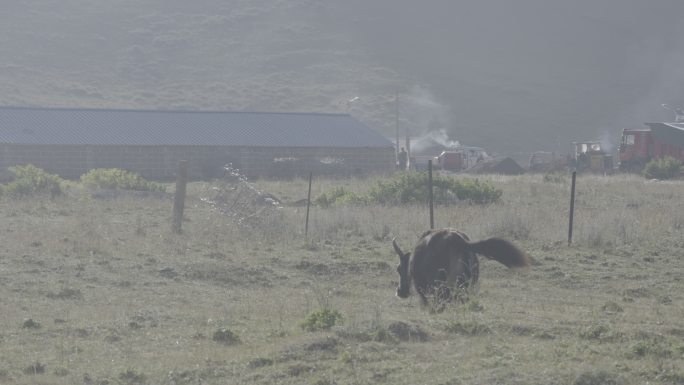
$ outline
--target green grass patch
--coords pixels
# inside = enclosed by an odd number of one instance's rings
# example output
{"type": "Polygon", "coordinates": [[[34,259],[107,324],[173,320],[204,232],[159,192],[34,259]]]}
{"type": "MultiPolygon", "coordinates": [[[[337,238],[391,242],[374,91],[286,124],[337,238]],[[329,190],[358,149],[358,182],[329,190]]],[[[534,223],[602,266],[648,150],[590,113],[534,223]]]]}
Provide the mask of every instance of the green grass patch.
{"type": "MultiPolygon", "coordinates": [[[[403,172],[395,174],[392,178],[377,179],[367,194],[359,194],[351,192],[340,186],[318,196],[313,202],[319,206],[328,207],[338,204],[370,204],[393,205],[416,203],[425,203],[429,202],[428,175],[424,172],[403,172]]],[[[478,179],[468,178],[457,178],[438,174],[433,176],[433,200],[438,203],[451,203],[459,201],[463,201],[475,204],[487,204],[496,202],[501,198],[503,191],[495,187],[489,182],[478,179]]]]}
{"type": "Polygon", "coordinates": [[[63,194],[61,185],[64,181],[58,176],[47,172],[42,169],[30,164],[27,165],[9,167],[8,170],[14,175],[14,179],[6,185],[2,187],[2,193],[14,198],[29,196],[37,194],[48,194],[53,197],[63,194]]]}
{"type": "Polygon", "coordinates": [[[644,168],[644,176],[649,179],[660,179],[662,180],[671,179],[679,175],[682,166],[682,162],[670,156],[667,156],[662,158],[649,161],[644,168]]]}
{"type": "Polygon", "coordinates": [[[136,173],[116,168],[104,168],[91,170],[81,176],[80,180],[83,185],[101,189],[115,189],[160,192],[166,192],[165,186],[161,184],[145,180],[143,177],[136,173]]]}
{"type": "Polygon", "coordinates": [[[343,317],[339,311],[330,309],[319,309],[308,314],[304,320],[300,322],[300,327],[307,331],[311,331],[328,330],[337,324],[343,321],[343,317]]]}

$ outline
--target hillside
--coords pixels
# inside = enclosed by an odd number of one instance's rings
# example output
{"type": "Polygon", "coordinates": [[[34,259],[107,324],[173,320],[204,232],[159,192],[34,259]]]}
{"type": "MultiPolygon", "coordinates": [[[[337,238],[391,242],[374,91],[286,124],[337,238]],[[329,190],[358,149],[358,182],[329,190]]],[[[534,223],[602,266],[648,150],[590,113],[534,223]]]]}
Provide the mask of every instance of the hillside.
{"type": "Polygon", "coordinates": [[[400,129],[416,135],[443,128],[452,139],[504,153],[544,150],[564,151],[571,140],[602,139],[615,143],[620,127],[640,125],[643,121],[671,119],[671,114],[659,107],[661,103],[683,105],[684,45],[676,39],[676,23],[684,5],[674,0],[578,2],[508,1],[501,0],[421,3],[405,0],[319,2],[312,0],[207,0],[195,3],[173,0],[91,2],[84,0],[64,0],[58,7],[46,0],[6,1],[0,19],[0,105],[27,106],[348,112],[390,137],[395,133],[395,94],[399,94],[400,129]]]}

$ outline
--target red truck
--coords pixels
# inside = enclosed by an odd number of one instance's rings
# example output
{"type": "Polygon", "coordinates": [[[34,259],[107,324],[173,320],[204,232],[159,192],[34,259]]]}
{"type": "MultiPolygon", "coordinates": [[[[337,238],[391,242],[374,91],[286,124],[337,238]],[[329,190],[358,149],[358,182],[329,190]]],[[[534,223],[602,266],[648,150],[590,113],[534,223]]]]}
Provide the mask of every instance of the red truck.
{"type": "Polygon", "coordinates": [[[443,170],[454,171],[459,171],[467,169],[484,160],[488,159],[489,157],[484,149],[480,147],[458,146],[453,149],[444,151],[437,157],[439,167],[443,170]]]}
{"type": "Polygon", "coordinates": [[[638,129],[624,129],[618,154],[619,158],[619,168],[623,171],[632,171],[637,172],[642,170],[647,162],[653,159],[658,159],[669,156],[684,162],[684,123],[679,122],[675,123],[645,123],[646,128],[638,129]]]}

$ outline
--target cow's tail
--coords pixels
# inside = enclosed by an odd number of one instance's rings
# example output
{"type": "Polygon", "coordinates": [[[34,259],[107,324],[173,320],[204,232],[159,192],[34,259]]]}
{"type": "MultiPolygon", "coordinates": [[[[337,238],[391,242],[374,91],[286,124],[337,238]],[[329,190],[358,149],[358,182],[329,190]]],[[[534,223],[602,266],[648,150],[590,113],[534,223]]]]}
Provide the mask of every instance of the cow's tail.
{"type": "Polygon", "coordinates": [[[498,238],[491,238],[473,242],[466,242],[468,250],[499,262],[510,268],[515,267],[526,267],[530,265],[530,261],[528,256],[516,246],[512,243],[504,239],[498,238]]]}

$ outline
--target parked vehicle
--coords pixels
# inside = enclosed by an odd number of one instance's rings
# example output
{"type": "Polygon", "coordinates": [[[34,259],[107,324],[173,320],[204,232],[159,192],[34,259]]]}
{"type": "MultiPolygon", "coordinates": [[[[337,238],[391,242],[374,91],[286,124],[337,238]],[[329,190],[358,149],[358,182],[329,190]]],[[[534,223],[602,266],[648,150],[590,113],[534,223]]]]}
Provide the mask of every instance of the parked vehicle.
{"type": "Polygon", "coordinates": [[[585,172],[604,173],[613,171],[613,156],[604,151],[600,142],[596,141],[586,141],[584,142],[573,142],[572,157],[571,162],[572,164],[578,172],[585,172]]]}
{"type": "Polygon", "coordinates": [[[676,123],[646,123],[647,128],[635,129],[624,129],[622,135],[621,143],[619,149],[619,169],[622,171],[640,172],[649,161],[669,156],[684,162],[684,123],[678,122],[676,123]]]}
{"type": "Polygon", "coordinates": [[[467,169],[484,160],[489,159],[489,157],[483,148],[475,147],[460,146],[452,150],[442,151],[438,158],[438,165],[442,170],[455,171],[461,171],[467,169]]]}
{"type": "Polygon", "coordinates": [[[444,170],[453,171],[462,171],[465,167],[465,155],[461,152],[447,151],[443,151],[438,157],[438,162],[440,169],[444,170]]]}

